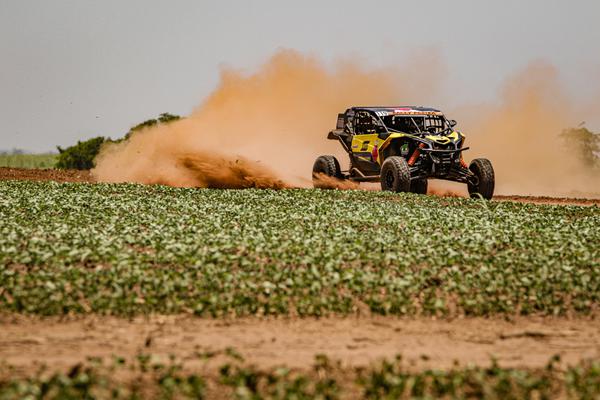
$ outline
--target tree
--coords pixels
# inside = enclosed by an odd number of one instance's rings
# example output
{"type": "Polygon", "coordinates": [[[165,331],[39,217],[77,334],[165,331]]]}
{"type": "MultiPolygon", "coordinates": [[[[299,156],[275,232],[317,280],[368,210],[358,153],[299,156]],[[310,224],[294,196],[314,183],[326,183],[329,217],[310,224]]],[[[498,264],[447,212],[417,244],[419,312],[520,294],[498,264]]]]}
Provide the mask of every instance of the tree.
{"type": "Polygon", "coordinates": [[[565,129],[560,135],[564,141],[568,149],[574,152],[578,157],[586,166],[591,168],[600,167],[600,134],[594,133],[582,126],[581,127],[565,129]]]}
{"type": "Polygon", "coordinates": [[[161,113],[158,119],[159,124],[160,123],[167,123],[181,119],[181,117],[180,116],[168,113],[161,113]]]}
{"type": "Polygon", "coordinates": [[[161,113],[158,118],[154,119],[149,119],[138,124],[132,127],[125,135],[122,140],[127,140],[134,132],[157,125],[158,124],[169,123],[181,119],[180,116],[168,113],[161,113]]]}
{"type": "Polygon", "coordinates": [[[57,146],[59,153],[55,167],[59,169],[77,169],[82,170],[94,168],[94,159],[100,150],[101,146],[108,140],[103,137],[96,137],[85,141],[78,141],[76,145],[64,149],[59,146],[57,146]]]}
{"type": "Polygon", "coordinates": [[[64,149],[57,145],[59,154],[55,168],[64,169],[90,169],[94,167],[94,160],[100,151],[102,145],[109,142],[116,143],[129,139],[133,132],[160,124],[166,124],[180,119],[182,117],[168,113],[161,113],[158,118],[144,121],[134,126],[127,132],[123,138],[117,140],[113,140],[109,138],[101,137],[96,137],[83,142],[78,141],[76,145],[64,149]]]}

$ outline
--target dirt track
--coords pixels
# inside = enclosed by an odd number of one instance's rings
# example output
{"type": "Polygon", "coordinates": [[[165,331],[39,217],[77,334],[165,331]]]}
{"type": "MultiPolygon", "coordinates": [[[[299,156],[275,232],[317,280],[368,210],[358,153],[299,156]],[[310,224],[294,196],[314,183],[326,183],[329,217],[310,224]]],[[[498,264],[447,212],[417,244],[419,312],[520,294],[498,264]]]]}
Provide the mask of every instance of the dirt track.
{"type": "Polygon", "coordinates": [[[90,172],[86,170],[82,171],[78,170],[67,170],[45,169],[32,169],[14,168],[0,167],[0,180],[23,180],[46,181],[71,182],[93,182],[90,172]]]}
{"type": "MultiPolygon", "coordinates": [[[[8,315],[0,318],[0,359],[23,370],[34,370],[39,363],[65,368],[92,356],[109,357],[113,355],[132,357],[141,352],[167,356],[173,354],[191,366],[198,361],[194,354],[207,350],[218,351],[231,347],[239,351],[247,361],[262,367],[270,367],[283,364],[303,369],[311,366],[316,354],[323,353],[347,366],[363,366],[384,357],[391,358],[398,354],[415,367],[450,368],[456,360],[461,364],[489,365],[492,356],[503,366],[542,367],[556,353],[568,365],[581,360],[600,357],[600,319],[518,318],[511,322],[500,319],[467,318],[449,321],[417,318],[407,319],[388,317],[366,317],[310,319],[268,319],[213,320],[182,316],[159,316],[129,320],[110,317],[89,316],[63,320],[54,317],[43,319],[8,315]]],[[[218,357],[211,361],[215,366],[224,361],[218,357]]]]}
{"type": "Polygon", "coordinates": [[[579,205],[583,206],[600,205],[600,198],[574,198],[558,197],[536,196],[504,195],[496,195],[493,200],[502,201],[508,201],[525,203],[542,204],[569,205],[579,205]]]}
{"type": "MultiPolygon", "coordinates": [[[[89,171],[69,170],[41,169],[25,169],[0,167],[0,180],[25,180],[46,181],[69,182],[95,182],[89,171]]],[[[600,205],[600,198],[587,199],[585,198],[563,198],[538,196],[502,195],[498,195],[493,198],[499,201],[509,201],[540,204],[589,205],[600,205]]],[[[440,192],[434,191],[434,195],[449,196],[457,197],[455,193],[449,192],[440,192]]]]}

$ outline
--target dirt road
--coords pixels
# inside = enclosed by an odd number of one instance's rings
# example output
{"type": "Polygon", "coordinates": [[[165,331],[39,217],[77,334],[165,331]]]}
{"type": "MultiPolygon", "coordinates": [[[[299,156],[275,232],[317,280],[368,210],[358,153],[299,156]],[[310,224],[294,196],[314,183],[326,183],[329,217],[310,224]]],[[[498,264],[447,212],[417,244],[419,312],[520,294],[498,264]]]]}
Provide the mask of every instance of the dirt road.
{"type": "MultiPolygon", "coordinates": [[[[270,367],[284,364],[303,369],[311,366],[316,354],[323,353],[347,366],[363,366],[382,358],[392,358],[399,353],[415,368],[450,368],[455,363],[488,366],[492,357],[496,358],[502,367],[543,367],[553,355],[558,354],[565,363],[572,364],[581,360],[600,357],[600,319],[532,318],[519,317],[514,320],[472,318],[447,320],[383,317],[365,317],[306,319],[257,319],[215,320],[195,318],[191,316],[172,316],[138,317],[130,320],[111,317],[89,316],[68,319],[28,317],[7,315],[0,317],[0,359],[25,371],[34,371],[40,363],[66,368],[91,356],[104,357],[118,356],[133,357],[140,352],[166,356],[173,354],[188,364],[198,362],[196,354],[207,350],[218,351],[231,347],[240,352],[247,361],[261,367],[270,367]]],[[[218,365],[224,361],[217,357],[211,361],[218,365]]]]}
{"type": "MultiPolygon", "coordinates": [[[[25,180],[46,181],[69,182],[95,182],[89,171],[69,170],[41,169],[28,169],[0,167],[0,180],[25,180]]],[[[501,201],[509,201],[539,204],[556,204],[589,206],[594,205],[600,205],[600,198],[577,198],[555,197],[508,195],[494,196],[494,200],[501,201]]],[[[430,194],[441,196],[446,196],[457,197],[456,193],[440,191],[434,191],[430,194]]]]}
{"type": "Polygon", "coordinates": [[[22,180],[45,181],[72,182],[93,182],[90,172],[86,170],[82,171],[78,170],[37,169],[11,168],[5,167],[0,167],[0,180],[22,180]]]}

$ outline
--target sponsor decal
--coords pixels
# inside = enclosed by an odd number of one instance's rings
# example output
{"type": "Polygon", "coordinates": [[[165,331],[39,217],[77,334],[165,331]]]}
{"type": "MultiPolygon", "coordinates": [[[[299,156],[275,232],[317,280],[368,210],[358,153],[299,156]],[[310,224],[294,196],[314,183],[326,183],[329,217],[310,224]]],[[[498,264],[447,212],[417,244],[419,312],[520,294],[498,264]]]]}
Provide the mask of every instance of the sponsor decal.
{"type": "Polygon", "coordinates": [[[400,151],[402,156],[404,156],[408,155],[409,149],[408,143],[405,143],[401,146],[400,151]]]}
{"type": "Polygon", "coordinates": [[[435,111],[424,111],[408,108],[396,108],[391,111],[375,111],[376,115],[383,117],[391,115],[434,115],[440,116],[443,115],[441,112],[435,111]]]}
{"type": "Polygon", "coordinates": [[[408,109],[407,110],[401,109],[395,109],[393,114],[410,115],[437,115],[439,116],[444,115],[440,112],[432,111],[423,111],[408,109]]]}

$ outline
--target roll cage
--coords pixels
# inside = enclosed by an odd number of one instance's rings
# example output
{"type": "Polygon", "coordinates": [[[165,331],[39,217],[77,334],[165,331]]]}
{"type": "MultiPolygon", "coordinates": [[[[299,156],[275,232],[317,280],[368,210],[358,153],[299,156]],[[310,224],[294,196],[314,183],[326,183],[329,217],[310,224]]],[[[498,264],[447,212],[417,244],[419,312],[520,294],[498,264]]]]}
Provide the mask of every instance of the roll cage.
{"type": "Polygon", "coordinates": [[[410,108],[412,113],[394,113],[392,108],[355,108],[347,110],[344,114],[338,114],[338,120],[337,129],[342,129],[353,135],[360,134],[378,133],[383,136],[388,136],[392,133],[400,133],[416,135],[420,136],[430,134],[442,135],[450,133],[456,124],[455,120],[448,120],[442,113],[435,109],[415,108],[410,108]],[[395,120],[400,120],[402,123],[394,123],[395,120]],[[407,129],[403,129],[402,124],[407,129]]]}

